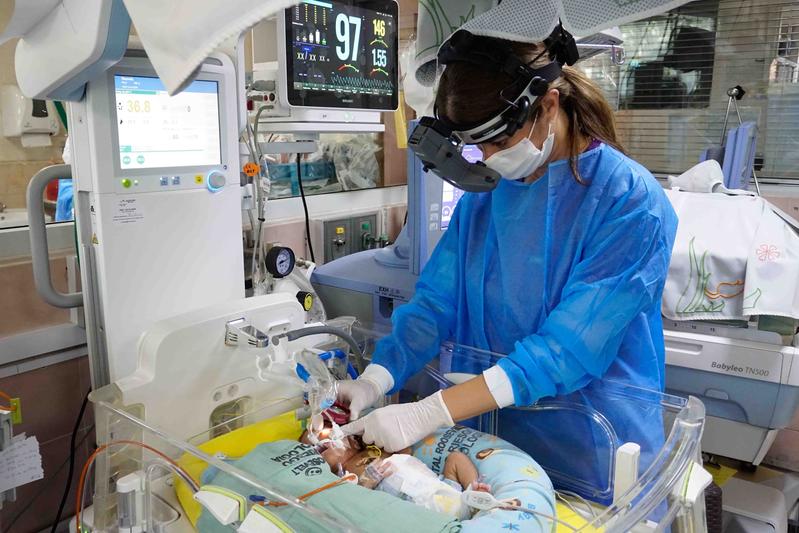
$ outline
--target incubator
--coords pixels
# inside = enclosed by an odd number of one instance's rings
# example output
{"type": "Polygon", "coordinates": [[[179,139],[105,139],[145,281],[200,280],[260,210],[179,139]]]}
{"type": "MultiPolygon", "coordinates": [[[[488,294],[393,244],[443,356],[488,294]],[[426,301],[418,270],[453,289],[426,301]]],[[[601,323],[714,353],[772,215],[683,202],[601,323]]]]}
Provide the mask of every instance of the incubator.
{"type": "MultiPolygon", "coordinates": [[[[303,396],[307,390],[299,376],[297,363],[327,353],[348,353],[350,357],[344,373],[352,375],[362,363],[355,354],[363,352],[367,360],[379,333],[346,319],[335,320],[308,331],[300,305],[288,295],[273,294],[214,306],[158,322],[141,337],[137,372],[93,392],[99,449],[84,469],[79,493],[87,503],[92,492],[94,505],[79,512],[83,527],[93,531],[237,531],[375,530],[371,518],[341,511],[356,509],[371,497],[361,495],[345,505],[332,504],[319,494],[367,489],[346,485],[346,478],[328,487],[306,487],[257,475],[242,461],[268,441],[289,447],[285,461],[291,464],[293,454],[305,454],[312,463],[303,473],[320,468],[313,454],[296,442],[311,413],[303,396]]],[[[596,406],[616,402],[638,406],[643,415],[662,422],[663,433],[657,450],[622,441],[620,428],[600,411],[567,401],[544,401],[523,409],[525,416],[546,416],[554,410],[572,412],[593,428],[598,468],[607,472],[608,486],[591,486],[576,472],[549,471],[545,458],[534,457],[559,491],[557,518],[566,523],[557,530],[652,531],[669,524],[677,531],[703,531],[705,526],[702,492],[709,480],[698,462],[705,409],[697,399],[682,399],[621,384],[587,391],[597,399],[596,406]],[[605,507],[587,502],[605,497],[613,503],[605,507]]],[[[469,377],[452,366],[454,360],[482,367],[502,356],[446,343],[439,356],[389,401],[408,401],[469,377]]],[[[463,423],[493,439],[506,433],[502,416],[494,413],[463,423]]],[[[551,519],[536,517],[543,530],[554,530],[551,519]]],[[[301,364],[312,375],[319,371],[309,363],[301,364]]],[[[529,442],[511,442],[525,451],[529,442]]],[[[556,443],[568,451],[569,441],[556,443]]],[[[586,438],[575,432],[575,442],[586,438]]]]}

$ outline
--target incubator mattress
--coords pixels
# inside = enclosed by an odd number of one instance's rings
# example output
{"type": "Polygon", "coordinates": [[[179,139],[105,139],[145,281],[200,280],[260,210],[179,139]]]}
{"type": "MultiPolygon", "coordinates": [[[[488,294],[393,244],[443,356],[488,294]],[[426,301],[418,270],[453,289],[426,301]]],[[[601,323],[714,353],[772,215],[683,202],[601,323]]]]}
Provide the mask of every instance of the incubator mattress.
{"type": "MultiPolygon", "coordinates": [[[[556,515],[578,526],[585,525],[581,519],[563,509],[556,509],[553,489],[547,475],[532,458],[514,446],[496,437],[467,428],[456,426],[436,433],[413,447],[413,454],[428,465],[433,471],[440,474],[449,452],[457,450],[468,455],[476,465],[484,481],[492,486],[492,494],[498,499],[517,499],[520,506],[548,515],[556,515]]],[[[388,523],[391,531],[505,531],[532,532],[553,531],[557,529],[551,520],[519,511],[498,509],[476,513],[472,519],[459,522],[448,516],[431,511],[381,492],[368,490],[356,485],[344,484],[319,493],[308,500],[309,504],[335,517],[342,517],[365,531],[385,531],[388,523]]],[[[313,449],[297,442],[293,434],[299,435],[299,426],[286,416],[254,425],[270,424],[271,431],[256,430],[254,426],[233,432],[201,446],[207,452],[216,453],[222,451],[230,457],[241,457],[231,462],[237,467],[253,474],[288,495],[302,495],[338,479],[327,468],[313,449]],[[267,432],[273,438],[291,439],[264,443],[267,432]],[[248,447],[249,452],[235,454],[248,447]],[[254,439],[263,442],[256,445],[254,439]]],[[[202,468],[191,457],[184,457],[181,464],[192,469],[203,485],[215,485],[237,492],[248,500],[251,490],[228,474],[214,468],[202,468]]],[[[204,533],[229,531],[214,520],[212,516],[196,507],[190,495],[179,488],[178,492],[182,503],[198,530],[204,533]]],[[[286,527],[296,531],[314,531],[323,529],[303,512],[292,508],[268,508],[286,527]]]]}
{"type": "MultiPolygon", "coordinates": [[[[355,484],[345,483],[319,493],[308,499],[308,504],[334,517],[343,519],[345,524],[350,523],[365,531],[428,532],[448,532],[457,530],[457,522],[445,515],[431,511],[385,493],[366,489],[355,484]]],[[[256,476],[268,484],[277,488],[284,494],[298,496],[337,481],[339,477],[330,472],[329,468],[319,454],[312,447],[295,441],[282,440],[259,445],[245,457],[234,462],[235,466],[256,476]]],[[[319,522],[303,511],[293,507],[285,506],[266,509],[296,532],[327,531],[329,527],[319,522]]],[[[225,472],[211,469],[203,475],[202,484],[222,487],[248,498],[252,489],[225,472]]],[[[203,533],[229,532],[228,528],[219,524],[210,514],[204,511],[197,523],[197,529],[203,533]]]]}

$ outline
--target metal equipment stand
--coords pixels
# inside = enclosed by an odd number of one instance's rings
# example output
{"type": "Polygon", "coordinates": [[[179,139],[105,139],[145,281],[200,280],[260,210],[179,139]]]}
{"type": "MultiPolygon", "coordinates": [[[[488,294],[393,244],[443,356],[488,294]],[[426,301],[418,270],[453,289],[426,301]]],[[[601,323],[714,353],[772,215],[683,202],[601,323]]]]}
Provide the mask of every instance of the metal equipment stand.
{"type": "MultiPolygon", "coordinates": [[[[742,99],[746,92],[739,84],[727,90],[728,99],[720,141],[720,147],[724,146],[728,123],[731,107],[734,107],[739,126],[743,124],[739,109],[737,102],[742,99]]],[[[753,163],[752,170],[752,175],[757,193],[760,197],[761,192],[759,183],[753,163]]],[[[722,148],[720,154],[723,159],[723,148],[722,148]]]]}

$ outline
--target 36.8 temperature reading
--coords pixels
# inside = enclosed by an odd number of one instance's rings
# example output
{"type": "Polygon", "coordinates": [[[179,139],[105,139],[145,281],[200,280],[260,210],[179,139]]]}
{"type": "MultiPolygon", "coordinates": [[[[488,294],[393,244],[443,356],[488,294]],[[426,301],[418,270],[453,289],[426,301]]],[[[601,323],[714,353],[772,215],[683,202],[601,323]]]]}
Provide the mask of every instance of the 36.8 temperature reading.
{"type": "Polygon", "coordinates": [[[149,113],[151,104],[148,100],[141,102],[138,100],[127,100],[127,112],[142,112],[149,113]]]}

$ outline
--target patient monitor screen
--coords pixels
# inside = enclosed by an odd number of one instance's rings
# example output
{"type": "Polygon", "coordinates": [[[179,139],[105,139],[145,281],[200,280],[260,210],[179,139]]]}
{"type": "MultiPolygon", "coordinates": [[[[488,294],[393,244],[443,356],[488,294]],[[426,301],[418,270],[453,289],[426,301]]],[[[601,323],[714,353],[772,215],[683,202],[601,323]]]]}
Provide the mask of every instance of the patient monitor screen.
{"type": "Polygon", "coordinates": [[[398,105],[398,43],[397,4],[392,0],[325,1],[321,0],[304,0],[303,2],[285,11],[286,43],[287,96],[290,105],[299,106],[394,110],[398,105]]]}
{"type": "Polygon", "coordinates": [[[217,81],[195,81],[177,95],[170,97],[161,81],[154,77],[115,75],[116,115],[119,146],[119,162],[121,170],[156,168],[208,166],[221,164],[219,100],[219,89],[217,81]]]}

